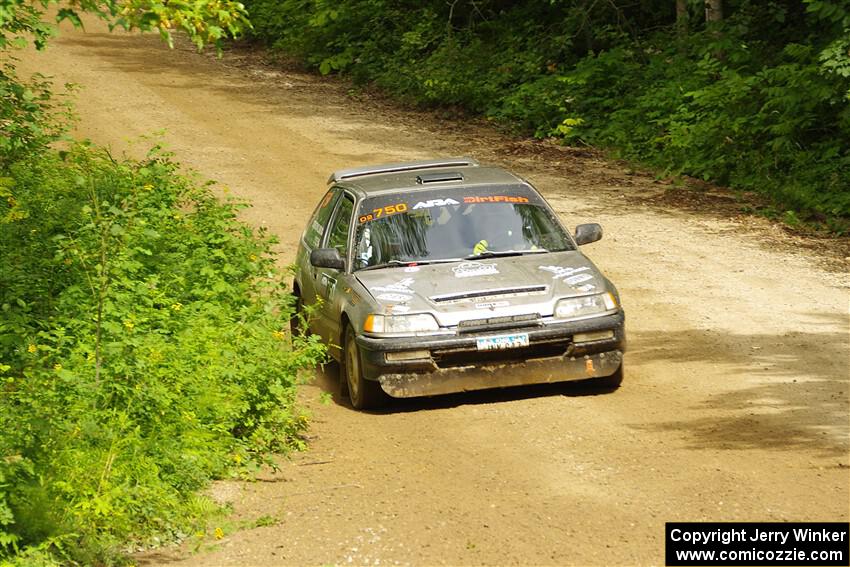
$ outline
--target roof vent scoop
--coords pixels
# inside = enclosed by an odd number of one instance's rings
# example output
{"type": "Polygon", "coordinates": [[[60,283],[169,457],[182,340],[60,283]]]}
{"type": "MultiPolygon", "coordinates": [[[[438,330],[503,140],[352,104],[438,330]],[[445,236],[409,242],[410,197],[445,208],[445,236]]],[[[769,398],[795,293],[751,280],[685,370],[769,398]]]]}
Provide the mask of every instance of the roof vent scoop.
{"type": "Polygon", "coordinates": [[[462,174],[458,172],[442,172],[440,173],[434,173],[417,175],[416,180],[417,184],[426,184],[443,182],[462,181],[464,178],[462,174]]]}

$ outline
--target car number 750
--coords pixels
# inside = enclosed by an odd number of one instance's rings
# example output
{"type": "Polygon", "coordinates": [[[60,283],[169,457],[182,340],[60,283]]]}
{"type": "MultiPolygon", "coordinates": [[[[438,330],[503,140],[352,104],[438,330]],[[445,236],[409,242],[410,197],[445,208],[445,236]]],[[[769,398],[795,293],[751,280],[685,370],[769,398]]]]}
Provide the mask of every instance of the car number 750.
{"type": "Polygon", "coordinates": [[[407,212],[408,208],[405,203],[398,203],[393,205],[389,205],[373,209],[372,213],[365,215],[359,216],[359,222],[362,223],[380,218],[383,216],[389,216],[394,214],[407,212]]]}

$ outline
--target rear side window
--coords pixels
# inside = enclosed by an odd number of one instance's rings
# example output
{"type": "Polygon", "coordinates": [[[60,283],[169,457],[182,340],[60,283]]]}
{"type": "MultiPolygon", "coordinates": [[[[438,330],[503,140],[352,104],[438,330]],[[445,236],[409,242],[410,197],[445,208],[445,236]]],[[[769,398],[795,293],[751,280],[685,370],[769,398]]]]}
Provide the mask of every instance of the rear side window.
{"type": "Polygon", "coordinates": [[[304,233],[304,239],[310,248],[317,248],[324,234],[327,223],[341,192],[338,187],[332,187],[325,195],[313,214],[304,233]]]}

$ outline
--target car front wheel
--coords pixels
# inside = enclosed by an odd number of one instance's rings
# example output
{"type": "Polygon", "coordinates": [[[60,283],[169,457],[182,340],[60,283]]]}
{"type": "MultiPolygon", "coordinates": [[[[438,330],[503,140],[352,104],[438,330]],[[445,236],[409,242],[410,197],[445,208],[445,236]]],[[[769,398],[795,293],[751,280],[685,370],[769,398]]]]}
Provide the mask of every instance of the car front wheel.
{"type": "Polygon", "coordinates": [[[357,409],[368,409],[378,407],[386,402],[387,397],[377,382],[364,379],[362,373],[360,351],[355,339],[355,334],[353,329],[350,325],[346,327],[344,349],[343,372],[352,406],[357,409]]]}
{"type": "Polygon", "coordinates": [[[290,317],[290,329],[292,338],[299,337],[303,335],[302,325],[304,324],[303,313],[303,301],[299,292],[294,294],[295,299],[293,307],[293,311],[290,317]]]}

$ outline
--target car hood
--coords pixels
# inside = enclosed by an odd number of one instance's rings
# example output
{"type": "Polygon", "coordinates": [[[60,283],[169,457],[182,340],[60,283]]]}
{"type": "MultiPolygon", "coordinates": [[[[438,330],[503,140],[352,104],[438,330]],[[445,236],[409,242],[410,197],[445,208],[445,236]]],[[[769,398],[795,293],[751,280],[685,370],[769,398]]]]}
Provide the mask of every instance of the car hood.
{"type": "Polygon", "coordinates": [[[394,313],[433,313],[442,327],[453,326],[464,320],[536,313],[543,318],[553,315],[555,302],[562,298],[606,292],[605,279],[591,261],[578,251],[563,252],[528,255],[406,267],[394,267],[356,272],[355,276],[373,297],[375,312],[394,313]]]}

